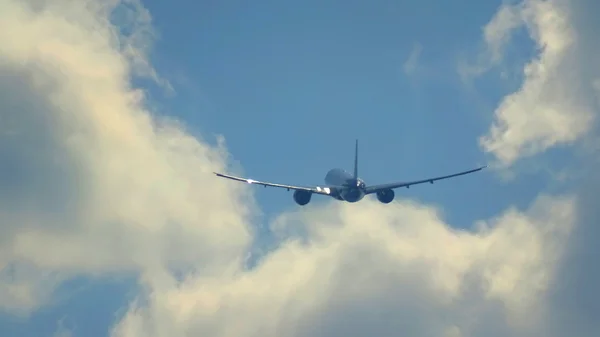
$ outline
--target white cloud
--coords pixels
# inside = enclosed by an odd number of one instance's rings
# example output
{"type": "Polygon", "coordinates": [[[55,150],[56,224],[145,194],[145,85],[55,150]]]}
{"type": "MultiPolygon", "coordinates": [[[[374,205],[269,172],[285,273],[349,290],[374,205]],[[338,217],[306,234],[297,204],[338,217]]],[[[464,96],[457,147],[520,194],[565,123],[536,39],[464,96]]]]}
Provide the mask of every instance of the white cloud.
{"type": "Polygon", "coordinates": [[[284,240],[251,271],[242,265],[253,236],[249,226],[255,207],[247,186],[215,179],[211,171],[225,169],[227,159],[224,147],[212,147],[191,136],[176,122],[151,115],[145,107],[142,93],[130,87],[130,76],[135,73],[159,79],[146,57],[152,35],[136,33],[151,22],[147,12],[134,2],[132,16],[119,19],[134,24],[134,33],[124,36],[107,20],[120,1],[45,1],[1,0],[0,7],[0,155],[3,175],[0,179],[0,306],[11,312],[25,313],[45,304],[57,284],[77,274],[98,275],[133,271],[140,275],[141,296],[112,330],[114,336],[325,336],[396,336],[400,333],[419,336],[540,336],[548,319],[544,305],[568,236],[576,220],[576,198],[542,196],[527,210],[511,209],[467,232],[450,228],[433,208],[402,200],[386,206],[367,200],[355,205],[334,203],[283,214],[272,226],[284,240]],[[174,269],[186,269],[184,281],[176,279],[174,269]]]}
{"type": "Polygon", "coordinates": [[[440,219],[434,209],[406,202],[388,205],[365,201],[359,205],[336,204],[323,206],[315,211],[284,215],[278,222],[280,226],[306,226],[308,244],[303,244],[292,237],[269,255],[252,271],[240,270],[234,274],[193,277],[174,287],[153,287],[149,294],[149,306],[133,307],[114,332],[114,336],[177,336],[192,335],[215,336],[357,336],[372,334],[380,336],[396,336],[399,331],[412,336],[452,336],[499,335],[508,330],[512,336],[523,336],[542,309],[538,302],[551,281],[556,260],[561,256],[562,246],[573,224],[574,201],[569,198],[542,197],[526,212],[511,210],[479,227],[475,232],[457,231],[450,228],[440,219]]]}
{"type": "Polygon", "coordinates": [[[480,142],[485,151],[491,153],[496,157],[498,165],[505,167],[511,165],[520,158],[531,156],[545,151],[554,146],[573,144],[588,132],[594,119],[593,110],[593,100],[585,93],[590,84],[580,75],[587,70],[580,62],[581,42],[570,20],[570,7],[562,1],[526,0],[516,5],[504,5],[484,30],[485,39],[491,54],[492,63],[497,63],[501,59],[504,48],[517,28],[525,26],[539,51],[539,55],[523,68],[524,81],[519,90],[505,97],[495,111],[495,120],[487,135],[481,138],[480,142]]]}
{"type": "Polygon", "coordinates": [[[181,268],[192,265],[211,270],[238,263],[251,240],[246,218],[252,214],[252,203],[243,185],[226,184],[214,178],[210,171],[224,169],[226,152],[221,148],[211,148],[192,137],[173,121],[151,117],[144,107],[143,94],[129,85],[131,70],[139,66],[143,51],[127,37],[122,41],[116,28],[107,21],[110,10],[117,3],[57,1],[46,2],[2,1],[0,5],[0,85],[2,130],[0,138],[3,171],[0,213],[0,227],[3,234],[0,240],[1,294],[7,297],[0,301],[2,306],[33,308],[46,298],[39,290],[52,291],[40,277],[47,271],[60,272],[64,277],[78,273],[97,273],[134,270],[168,276],[165,268],[181,268]],[[17,273],[28,277],[13,276],[10,270],[29,270],[17,273]]]}

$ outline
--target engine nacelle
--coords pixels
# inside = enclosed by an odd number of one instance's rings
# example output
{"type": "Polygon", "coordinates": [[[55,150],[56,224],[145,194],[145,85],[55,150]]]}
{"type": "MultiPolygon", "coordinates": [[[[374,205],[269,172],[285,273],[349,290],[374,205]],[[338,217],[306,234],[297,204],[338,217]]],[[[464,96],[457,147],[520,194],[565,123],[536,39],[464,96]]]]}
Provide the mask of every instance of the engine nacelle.
{"type": "Polygon", "coordinates": [[[386,204],[390,203],[394,199],[395,195],[394,191],[391,189],[385,189],[387,190],[378,191],[376,194],[379,201],[386,204]]]}
{"type": "Polygon", "coordinates": [[[308,191],[296,190],[293,195],[294,201],[299,205],[303,206],[309,203],[311,199],[312,194],[313,193],[308,191]]]}

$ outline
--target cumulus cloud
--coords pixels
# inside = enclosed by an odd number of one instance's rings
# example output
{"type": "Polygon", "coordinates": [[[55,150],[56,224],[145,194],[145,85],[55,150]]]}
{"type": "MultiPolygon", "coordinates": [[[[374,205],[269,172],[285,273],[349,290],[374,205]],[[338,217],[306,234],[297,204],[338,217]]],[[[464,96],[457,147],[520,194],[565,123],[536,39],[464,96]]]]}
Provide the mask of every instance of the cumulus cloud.
{"type": "Polygon", "coordinates": [[[187,335],[226,336],[360,336],[368,335],[395,336],[400,333],[413,336],[475,336],[483,334],[494,336],[524,336],[536,323],[541,307],[538,302],[552,279],[556,263],[574,220],[574,199],[541,197],[526,212],[512,209],[494,219],[477,224],[478,229],[472,232],[454,230],[444,223],[435,209],[404,201],[394,205],[382,205],[372,201],[365,201],[360,205],[327,205],[313,211],[286,214],[276,221],[278,232],[288,227],[305,226],[305,235],[290,237],[268,256],[253,270],[241,270],[229,276],[192,277],[173,288],[156,288],[148,294],[148,306],[134,305],[114,331],[112,336],[183,336],[187,335]]]}
{"type": "Polygon", "coordinates": [[[449,226],[435,208],[401,199],[387,206],[368,200],[352,205],[333,203],[282,214],[271,226],[281,241],[251,270],[242,263],[254,238],[251,225],[256,208],[248,187],[215,179],[212,170],[226,171],[227,155],[224,145],[211,146],[186,131],[184,126],[163,116],[152,115],[145,104],[144,93],[131,86],[131,76],[140,75],[160,80],[147,58],[152,36],[148,27],[152,17],[133,1],[1,0],[0,5],[0,125],[0,185],[0,306],[10,312],[28,312],[46,303],[58,283],[80,274],[92,276],[134,271],[139,277],[140,297],[130,304],[127,313],[108,330],[114,337],[157,336],[396,336],[400,334],[419,336],[542,336],[555,311],[546,310],[560,267],[577,221],[580,200],[571,196],[541,196],[526,209],[509,208],[497,217],[477,223],[471,230],[459,231],[449,226]],[[117,11],[129,13],[115,19],[117,11]]]}
{"type": "Polygon", "coordinates": [[[485,151],[494,155],[497,160],[496,164],[502,167],[510,166],[519,159],[541,153],[555,146],[571,144],[580,139],[590,131],[594,116],[593,109],[595,102],[588,92],[592,85],[583,74],[590,69],[582,63],[580,55],[585,41],[578,39],[578,31],[574,28],[571,18],[572,13],[568,1],[559,1],[526,0],[514,5],[504,4],[484,29],[484,35],[491,59],[489,64],[496,64],[502,59],[504,49],[519,28],[525,27],[535,44],[538,55],[524,66],[523,71],[524,81],[517,91],[505,97],[495,111],[495,120],[488,133],[479,140],[485,151]]]}
{"type": "Polygon", "coordinates": [[[553,332],[553,336],[563,336],[575,334],[582,336],[597,336],[600,332],[600,323],[597,318],[600,314],[600,293],[597,288],[600,283],[600,266],[598,262],[598,243],[600,239],[600,212],[597,205],[598,193],[600,189],[600,179],[597,173],[600,167],[597,162],[587,170],[586,174],[582,175],[580,185],[577,190],[579,200],[576,212],[578,219],[578,224],[572,232],[566,244],[569,248],[566,252],[557,270],[557,276],[552,285],[552,291],[547,301],[548,305],[549,319],[548,328],[553,332]]]}
{"type": "MultiPolygon", "coordinates": [[[[38,292],[52,289],[42,275],[47,272],[59,272],[58,279],[80,273],[99,274],[105,272],[140,271],[157,275],[169,275],[167,271],[192,265],[211,270],[237,263],[252,240],[246,217],[251,216],[252,204],[243,186],[225,185],[215,180],[209,172],[224,169],[226,154],[222,146],[210,147],[191,136],[176,122],[150,114],[144,106],[144,93],[130,86],[130,77],[143,68],[141,58],[148,42],[123,33],[108,20],[120,2],[58,1],[2,1],[0,7],[0,111],[0,154],[4,173],[0,193],[0,226],[3,234],[0,240],[1,295],[0,305],[26,310],[35,307],[47,297],[38,292]]],[[[138,17],[129,15],[129,19],[137,23],[138,17]]]]}

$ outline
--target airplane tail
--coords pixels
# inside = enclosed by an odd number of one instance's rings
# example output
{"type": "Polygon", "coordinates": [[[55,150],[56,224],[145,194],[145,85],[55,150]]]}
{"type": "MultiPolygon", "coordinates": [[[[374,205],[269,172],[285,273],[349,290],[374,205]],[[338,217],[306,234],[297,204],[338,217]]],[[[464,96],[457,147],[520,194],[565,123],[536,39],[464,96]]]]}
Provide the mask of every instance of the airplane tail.
{"type": "Polygon", "coordinates": [[[354,169],[354,178],[355,180],[358,179],[358,139],[356,139],[355,148],[355,152],[354,169]]]}

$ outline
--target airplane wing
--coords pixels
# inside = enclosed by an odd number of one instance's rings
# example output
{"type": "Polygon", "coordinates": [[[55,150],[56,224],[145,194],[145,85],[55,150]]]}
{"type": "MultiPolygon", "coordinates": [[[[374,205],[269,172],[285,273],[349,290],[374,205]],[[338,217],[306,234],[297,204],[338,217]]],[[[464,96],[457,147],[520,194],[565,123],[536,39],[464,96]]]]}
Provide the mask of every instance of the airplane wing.
{"type": "Polygon", "coordinates": [[[334,192],[332,187],[321,187],[317,186],[313,187],[305,187],[289,185],[258,181],[257,180],[239,177],[234,176],[215,172],[212,172],[217,176],[237,181],[244,182],[251,184],[261,185],[265,187],[273,187],[284,188],[288,190],[295,190],[311,192],[317,194],[330,195],[334,192]]]}
{"type": "Polygon", "coordinates": [[[420,184],[425,183],[429,183],[433,184],[434,181],[450,178],[471,173],[479,171],[488,166],[483,166],[478,168],[449,175],[432,178],[414,181],[406,182],[400,182],[369,186],[365,187],[365,194],[375,193],[382,190],[389,189],[393,189],[403,187],[409,188],[412,185],[420,184]]]}

